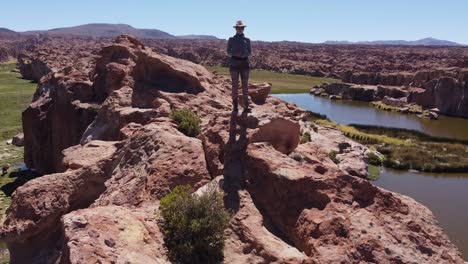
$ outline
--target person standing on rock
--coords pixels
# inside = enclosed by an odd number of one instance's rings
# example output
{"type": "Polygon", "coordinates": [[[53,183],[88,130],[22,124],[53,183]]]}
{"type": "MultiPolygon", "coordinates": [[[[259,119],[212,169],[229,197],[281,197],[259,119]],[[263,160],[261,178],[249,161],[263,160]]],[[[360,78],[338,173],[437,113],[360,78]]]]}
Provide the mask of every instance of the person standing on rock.
{"type": "Polygon", "coordinates": [[[238,112],[238,99],[239,77],[240,76],[242,83],[242,98],[244,110],[245,114],[246,113],[250,112],[248,98],[248,83],[250,67],[249,61],[249,57],[251,54],[251,48],[250,39],[245,37],[244,32],[246,25],[242,21],[238,21],[234,26],[236,33],[233,37],[229,38],[227,46],[227,53],[231,56],[229,60],[229,66],[232,82],[232,95],[234,112],[238,112]]]}

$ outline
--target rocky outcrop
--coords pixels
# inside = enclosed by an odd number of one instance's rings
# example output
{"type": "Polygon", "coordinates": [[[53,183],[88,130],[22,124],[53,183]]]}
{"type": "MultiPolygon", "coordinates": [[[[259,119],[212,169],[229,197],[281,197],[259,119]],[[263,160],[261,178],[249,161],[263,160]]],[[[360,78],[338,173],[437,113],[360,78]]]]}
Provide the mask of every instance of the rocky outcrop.
{"type": "MultiPolygon", "coordinates": [[[[324,45],[284,41],[278,42],[272,42],[252,41],[253,55],[251,59],[251,65],[256,68],[271,71],[314,76],[319,77],[330,77],[338,79],[348,76],[347,71],[354,75],[352,79],[363,80],[360,84],[398,86],[409,83],[416,72],[421,71],[431,71],[439,68],[468,67],[468,50],[464,47],[382,46],[364,45],[334,45],[330,44],[324,45]],[[382,83],[377,83],[373,80],[378,80],[382,83]],[[369,56],[361,56],[365,53],[369,56]]],[[[171,56],[177,57],[206,65],[227,66],[225,55],[226,40],[145,40],[145,44],[171,56]]],[[[348,78],[347,82],[351,82],[348,78]]]]}
{"type": "Polygon", "coordinates": [[[462,72],[459,79],[448,77],[444,77],[430,81],[429,83],[425,84],[425,89],[417,90],[410,94],[408,100],[422,106],[427,109],[434,108],[438,108],[442,114],[443,114],[468,118],[468,82],[466,82],[466,76],[468,76],[467,72],[462,72]]]}
{"type": "Polygon", "coordinates": [[[46,37],[42,36],[36,37],[31,37],[27,40],[17,40],[15,49],[17,53],[18,67],[23,78],[31,80],[35,82],[40,82],[41,78],[51,72],[57,71],[65,67],[71,67],[82,72],[87,74],[95,66],[94,62],[97,57],[97,53],[103,45],[107,43],[107,39],[96,39],[80,37],[67,37],[55,36],[46,37]]]}
{"type": "Polygon", "coordinates": [[[27,166],[35,169],[42,174],[57,172],[60,166],[62,157],[61,151],[69,147],[78,144],[83,133],[96,116],[96,109],[99,105],[99,102],[95,100],[95,92],[87,76],[70,68],[65,68],[58,72],[50,74],[43,78],[39,84],[32,103],[22,114],[25,148],[24,160],[27,166]]]}
{"type": "Polygon", "coordinates": [[[368,85],[375,85],[396,86],[400,86],[409,85],[412,81],[415,75],[411,73],[385,73],[377,72],[379,73],[371,72],[357,72],[349,71],[344,73],[342,79],[343,82],[350,83],[368,85]]]}
{"type": "Polygon", "coordinates": [[[324,171],[321,164],[299,163],[291,158],[282,156],[263,143],[249,146],[247,166],[249,181],[248,189],[257,206],[262,209],[263,216],[271,221],[271,229],[316,261],[323,263],[351,263],[357,260],[366,262],[437,263],[445,262],[463,263],[457,254],[453,253],[453,245],[447,242],[447,238],[429,211],[409,198],[379,189],[367,181],[350,176],[331,168],[324,171]]]}
{"type": "Polygon", "coordinates": [[[404,107],[408,105],[407,99],[406,97],[398,98],[394,98],[387,96],[386,96],[382,99],[382,103],[383,103],[386,105],[403,108],[404,107]]]}
{"type": "MultiPolygon", "coordinates": [[[[455,68],[450,68],[446,69],[426,70],[419,71],[414,74],[407,73],[401,74],[367,73],[357,73],[349,72],[345,74],[342,80],[348,83],[378,85],[377,99],[385,100],[384,104],[400,107],[405,107],[404,101],[411,103],[415,103],[427,109],[434,108],[439,108],[441,113],[449,116],[468,117],[468,103],[466,99],[467,90],[466,85],[466,70],[455,68]],[[393,85],[388,88],[381,85],[393,85]],[[406,96],[408,99],[401,99],[406,96]],[[399,100],[391,99],[394,98],[399,100]]],[[[325,85],[312,89],[311,93],[317,94],[322,91],[335,95],[342,93],[347,90],[352,86],[344,84],[336,84],[333,89],[329,90],[325,89],[325,85]]],[[[366,101],[356,97],[350,99],[366,101]]]]}
{"type": "Polygon", "coordinates": [[[342,97],[344,99],[349,99],[370,102],[376,100],[377,88],[378,87],[369,85],[357,85],[346,83],[325,83],[323,84],[312,88],[310,92],[314,94],[319,95],[323,93],[326,93],[330,95],[334,95],[342,97]]]}
{"type": "MultiPolygon", "coordinates": [[[[380,101],[387,105],[400,108],[405,108],[412,104],[417,104],[425,109],[438,108],[441,114],[467,118],[468,116],[468,103],[467,96],[468,92],[467,79],[468,73],[466,70],[454,69],[448,70],[421,71],[412,76],[410,81],[398,82],[390,83],[393,85],[405,85],[403,86],[385,86],[376,84],[385,84],[389,82],[380,82],[377,74],[373,74],[374,77],[364,74],[358,75],[355,80],[352,74],[342,80],[358,83],[366,83],[366,85],[347,83],[324,83],[311,88],[310,93],[317,95],[329,94],[330,95],[339,96],[344,99],[349,99],[369,102],[374,101],[380,101]],[[367,85],[368,83],[375,85],[367,85]]],[[[404,75],[405,78],[411,75],[404,75]]]]}
{"type": "Polygon", "coordinates": [[[462,263],[460,254],[443,232],[430,212],[412,199],[377,188],[364,179],[367,167],[365,147],[347,139],[337,129],[326,127],[312,128],[305,111],[292,104],[268,96],[264,102],[252,103],[252,114],[238,116],[230,107],[230,83],[221,76],[213,75],[201,66],[153,52],[131,36],[120,36],[113,45],[104,48],[94,70],[92,80],[78,81],[80,74],[73,70],[64,70],[51,74],[40,85],[34,101],[26,112],[39,111],[34,122],[45,143],[34,138],[31,126],[25,130],[25,141],[30,163],[42,170],[62,171],[32,180],[15,190],[5,222],[0,229],[0,240],[6,242],[11,254],[11,263],[77,263],[100,262],[168,263],[168,258],[162,235],[157,225],[159,199],[177,185],[191,185],[194,191],[201,188],[221,174],[225,176],[223,185],[226,206],[232,209],[233,216],[226,233],[225,262],[232,263],[309,263],[371,262],[462,263]],[[189,108],[202,119],[201,133],[196,139],[182,134],[168,116],[172,108],[189,108]],[[93,121],[71,106],[89,104],[88,99],[103,103],[95,112],[93,121]],[[80,137],[71,131],[56,126],[59,121],[69,126],[89,124],[80,137]],[[42,159],[38,154],[46,143],[54,145],[53,156],[42,159]],[[312,141],[299,145],[299,136],[307,131],[312,141]],[[332,150],[337,152],[338,164],[331,160],[329,154],[332,150]],[[48,133],[61,135],[69,142],[59,141],[48,133]],[[45,134],[47,126],[58,129],[45,134]],[[67,120],[60,116],[64,111],[70,116],[67,120]],[[55,160],[49,164],[42,165],[51,157],[55,160]]]}
{"type": "Polygon", "coordinates": [[[35,82],[39,82],[41,78],[51,72],[51,70],[47,64],[43,61],[39,59],[35,58],[31,58],[31,57],[25,54],[20,54],[18,57],[18,66],[20,73],[23,77],[23,78],[31,80],[35,82]]]}
{"type": "Polygon", "coordinates": [[[61,231],[64,235],[63,246],[63,252],[60,261],[64,263],[160,263],[170,263],[168,259],[163,239],[155,218],[147,218],[152,212],[141,212],[117,206],[104,206],[78,210],[64,216],[61,221],[61,231]]]}

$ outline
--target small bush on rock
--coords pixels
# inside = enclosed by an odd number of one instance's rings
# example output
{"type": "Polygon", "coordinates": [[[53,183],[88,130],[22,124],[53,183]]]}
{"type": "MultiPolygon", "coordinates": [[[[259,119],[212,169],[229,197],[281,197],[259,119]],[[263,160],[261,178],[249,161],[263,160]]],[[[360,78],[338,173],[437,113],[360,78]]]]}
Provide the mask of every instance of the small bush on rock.
{"type": "Polygon", "coordinates": [[[162,218],[160,224],[169,253],[171,260],[177,263],[219,263],[223,261],[224,235],[224,231],[228,224],[230,216],[224,206],[222,197],[214,188],[210,188],[200,195],[190,195],[190,186],[177,186],[172,192],[161,199],[160,208],[162,218]]]}
{"type": "Polygon", "coordinates": [[[339,161],[336,156],[337,156],[338,152],[337,154],[337,151],[334,151],[334,150],[329,153],[329,158],[336,164],[340,163],[339,162],[339,161]]]}
{"type": "Polygon", "coordinates": [[[185,134],[186,135],[192,137],[196,137],[201,131],[201,119],[194,113],[191,110],[187,109],[181,109],[179,110],[173,110],[170,117],[176,122],[178,126],[178,130],[185,134]]]}
{"type": "Polygon", "coordinates": [[[310,142],[311,142],[311,136],[309,132],[305,132],[301,137],[300,142],[300,144],[304,144],[310,142]]]}
{"type": "Polygon", "coordinates": [[[378,155],[373,152],[369,152],[371,153],[368,153],[367,158],[369,164],[377,166],[381,166],[383,162],[383,160],[378,155]]]}

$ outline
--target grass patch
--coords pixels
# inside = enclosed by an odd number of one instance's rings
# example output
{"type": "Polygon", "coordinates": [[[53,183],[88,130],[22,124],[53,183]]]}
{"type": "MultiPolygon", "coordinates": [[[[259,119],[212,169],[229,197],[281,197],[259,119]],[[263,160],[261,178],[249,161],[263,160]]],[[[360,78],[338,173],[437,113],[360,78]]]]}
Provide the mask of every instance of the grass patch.
{"type": "Polygon", "coordinates": [[[32,96],[36,89],[36,84],[20,78],[20,74],[10,71],[15,68],[15,64],[11,62],[0,64],[0,111],[2,114],[0,120],[0,140],[4,141],[11,138],[16,134],[22,131],[21,118],[21,113],[29,104],[31,102],[32,96]]]}
{"type": "MultiPolygon", "coordinates": [[[[6,141],[11,139],[15,135],[22,131],[22,126],[21,113],[29,104],[36,89],[36,84],[30,82],[21,78],[19,73],[11,71],[16,68],[16,61],[11,61],[0,64],[0,111],[1,115],[0,120],[0,166],[7,164],[20,164],[23,160],[23,148],[18,147],[6,144],[6,141]]],[[[1,222],[3,222],[5,216],[5,212],[11,203],[10,195],[5,194],[6,187],[16,181],[15,172],[12,172],[0,177],[0,214],[1,222]]],[[[7,254],[4,260],[8,259],[7,254]]],[[[0,248],[4,246],[0,244],[0,248]]]]}
{"type": "MultiPolygon", "coordinates": [[[[249,82],[254,83],[267,82],[272,83],[272,94],[293,93],[308,93],[313,86],[320,84],[324,82],[330,82],[328,83],[338,82],[339,80],[335,79],[319,77],[314,77],[302,75],[289,74],[283,73],[279,73],[268,71],[252,69],[250,73],[250,77],[249,82]]],[[[224,67],[214,66],[207,66],[207,70],[215,71],[227,78],[230,78],[229,69],[224,67]]]]}
{"type": "Polygon", "coordinates": [[[199,196],[190,194],[191,186],[177,186],[171,193],[161,199],[160,208],[162,218],[160,222],[161,229],[164,235],[165,244],[169,251],[169,255],[172,261],[176,263],[221,263],[223,259],[224,237],[224,231],[228,224],[230,215],[224,206],[223,197],[213,187],[209,187],[204,193],[199,196]]]}
{"type": "Polygon", "coordinates": [[[412,105],[408,107],[407,111],[403,111],[404,108],[396,107],[397,106],[392,106],[385,104],[381,101],[375,101],[370,103],[370,105],[374,107],[385,111],[398,112],[404,112],[408,114],[419,114],[423,113],[423,110],[421,106],[417,105],[412,105]]]}
{"type": "Polygon", "coordinates": [[[200,134],[201,130],[201,119],[194,113],[191,110],[187,109],[178,109],[172,111],[170,117],[176,122],[178,126],[178,130],[190,137],[195,137],[200,134]]]}
{"type": "Polygon", "coordinates": [[[417,131],[401,129],[380,127],[376,126],[352,125],[353,128],[363,133],[373,135],[378,135],[398,141],[404,141],[406,144],[396,144],[391,141],[376,141],[372,142],[361,138],[354,138],[358,141],[376,150],[385,156],[384,160],[379,161],[377,157],[368,157],[370,163],[376,165],[382,162],[384,166],[396,169],[403,170],[412,169],[427,172],[468,172],[468,141],[444,138],[438,138],[417,131]]]}
{"type": "Polygon", "coordinates": [[[368,133],[361,131],[356,128],[351,126],[338,124],[329,120],[325,120],[321,119],[314,122],[321,125],[334,127],[341,131],[346,136],[363,144],[369,145],[370,144],[377,144],[381,143],[395,145],[409,145],[412,144],[405,139],[396,138],[387,136],[388,135],[376,134],[368,133]]]}
{"type": "MultiPolygon", "coordinates": [[[[468,172],[468,141],[455,139],[434,137],[417,131],[411,130],[362,125],[343,125],[330,121],[326,116],[311,112],[308,112],[308,120],[318,125],[333,127],[341,131],[346,136],[384,155],[384,159],[372,153],[367,157],[370,164],[377,165],[383,164],[384,166],[400,170],[414,169],[419,171],[441,173],[468,172]]],[[[331,159],[334,153],[330,153],[331,159]]]]}

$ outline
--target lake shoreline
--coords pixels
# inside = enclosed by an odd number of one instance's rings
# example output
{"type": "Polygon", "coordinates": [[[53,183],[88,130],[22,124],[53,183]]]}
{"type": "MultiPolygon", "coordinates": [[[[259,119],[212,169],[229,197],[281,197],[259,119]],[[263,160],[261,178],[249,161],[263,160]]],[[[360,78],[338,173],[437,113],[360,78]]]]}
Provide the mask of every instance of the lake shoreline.
{"type": "MultiPolygon", "coordinates": [[[[375,185],[390,191],[406,195],[425,205],[434,213],[441,225],[466,258],[468,254],[468,234],[465,224],[468,220],[468,210],[463,210],[466,206],[464,201],[468,201],[468,173],[441,173],[419,172],[411,170],[395,170],[390,168],[370,166],[377,170],[379,175],[370,181],[375,185]]],[[[367,103],[352,101],[331,100],[305,93],[303,94],[282,94],[273,96],[298,105],[302,108],[320,114],[315,117],[322,120],[326,116],[335,123],[345,124],[349,127],[358,124],[377,127],[379,126],[389,130],[393,127],[400,131],[409,131],[415,133],[428,134],[432,138],[444,138],[448,141],[459,141],[466,142],[468,138],[468,120],[457,118],[451,118],[443,116],[437,121],[418,118],[414,116],[380,110],[372,107],[367,103]]]]}

